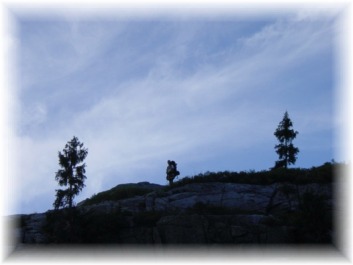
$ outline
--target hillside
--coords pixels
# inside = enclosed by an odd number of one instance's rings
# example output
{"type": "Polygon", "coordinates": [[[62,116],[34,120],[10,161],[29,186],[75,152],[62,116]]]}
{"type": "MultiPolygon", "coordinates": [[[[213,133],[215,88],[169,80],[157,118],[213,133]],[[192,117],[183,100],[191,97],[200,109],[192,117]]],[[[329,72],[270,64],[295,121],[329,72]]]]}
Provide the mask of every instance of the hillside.
{"type": "Polygon", "coordinates": [[[338,164],[326,163],[322,166],[309,169],[295,169],[254,172],[211,172],[181,179],[172,187],[145,182],[119,185],[109,190],[97,194],[81,202],[72,210],[49,211],[41,214],[22,215],[16,231],[18,240],[22,243],[90,243],[145,244],[272,244],[313,243],[331,244],[334,236],[333,218],[335,181],[337,170],[344,165],[338,164]]]}

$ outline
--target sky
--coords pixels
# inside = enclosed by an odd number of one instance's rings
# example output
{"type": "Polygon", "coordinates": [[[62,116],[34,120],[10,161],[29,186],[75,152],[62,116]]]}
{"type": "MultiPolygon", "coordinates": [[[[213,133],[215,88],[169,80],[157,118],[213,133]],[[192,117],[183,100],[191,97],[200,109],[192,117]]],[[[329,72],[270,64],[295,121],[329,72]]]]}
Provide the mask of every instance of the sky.
{"type": "Polygon", "coordinates": [[[11,213],[24,213],[43,212],[53,208],[56,189],[60,188],[55,180],[55,172],[59,171],[58,154],[75,135],[88,149],[85,189],[75,199],[76,203],[97,193],[111,188],[119,184],[145,181],[166,185],[165,172],[168,160],[175,160],[181,173],[179,179],[208,171],[228,171],[269,170],[278,158],[274,148],[277,143],[274,133],[286,110],[293,123],[293,128],[300,133],[292,143],[300,149],[295,167],[309,168],[334,160],[340,162],[346,160],[339,152],[337,133],[344,123],[337,115],[336,99],[338,82],[337,67],[338,32],[337,25],[340,14],[297,9],[278,12],[257,13],[248,16],[240,12],[225,12],[221,10],[206,13],[189,12],[135,14],[118,11],[112,15],[78,16],[59,13],[55,15],[29,14],[13,9],[12,41],[15,45],[12,64],[16,87],[10,93],[12,101],[11,136],[11,181],[15,183],[11,213]]]}

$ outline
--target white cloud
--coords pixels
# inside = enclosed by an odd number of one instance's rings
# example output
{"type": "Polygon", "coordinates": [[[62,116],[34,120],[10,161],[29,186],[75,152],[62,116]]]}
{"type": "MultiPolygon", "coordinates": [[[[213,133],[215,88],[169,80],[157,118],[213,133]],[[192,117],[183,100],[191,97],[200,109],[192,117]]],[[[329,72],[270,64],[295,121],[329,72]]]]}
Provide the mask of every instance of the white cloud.
{"type": "MultiPolygon", "coordinates": [[[[34,201],[45,196],[51,195],[51,198],[45,201],[42,201],[40,207],[35,211],[39,211],[43,209],[43,204],[46,207],[51,207],[55,188],[57,188],[54,179],[55,173],[58,169],[58,161],[57,152],[59,151],[58,147],[62,144],[56,139],[40,139],[34,140],[27,137],[18,137],[12,136],[10,142],[12,142],[10,156],[13,175],[12,176],[15,180],[12,193],[17,195],[15,199],[20,204],[26,205],[34,209],[30,204],[34,201]]],[[[27,212],[27,208],[22,210],[27,212]]]]}
{"type": "Polygon", "coordinates": [[[47,108],[44,104],[40,103],[37,102],[30,106],[22,106],[22,108],[21,115],[24,122],[23,127],[27,129],[29,128],[27,127],[34,127],[39,126],[47,121],[47,108]]]}
{"type": "Polygon", "coordinates": [[[112,40],[119,34],[119,27],[104,27],[99,23],[81,22],[74,20],[67,21],[63,20],[59,21],[55,21],[49,20],[45,21],[30,19],[26,21],[22,21],[19,28],[23,31],[20,49],[20,65],[21,71],[20,76],[22,83],[22,89],[31,88],[39,84],[41,85],[65,78],[79,70],[84,68],[103,53],[112,40]]]}

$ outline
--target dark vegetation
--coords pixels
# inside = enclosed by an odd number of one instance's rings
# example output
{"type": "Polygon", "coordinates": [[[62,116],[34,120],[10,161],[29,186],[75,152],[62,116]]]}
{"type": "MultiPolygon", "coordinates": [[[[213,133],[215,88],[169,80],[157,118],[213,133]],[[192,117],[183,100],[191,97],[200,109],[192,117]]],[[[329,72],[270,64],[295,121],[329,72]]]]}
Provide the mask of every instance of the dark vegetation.
{"type": "Polygon", "coordinates": [[[332,243],[333,219],[333,210],[326,202],[325,198],[321,195],[317,194],[313,191],[302,194],[301,201],[299,211],[289,213],[282,219],[284,224],[290,225],[292,229],[289,236],[292,238],[292,243],[302,243],[325,244],[332,243]]]}
{"type": "Polygon", "coordinates": [[[216,172],[209,172],[203,173],[190,177],[187,176],[173,183],[173,187],[167,186],[142,186],[130,185],[119,185],[109,190],[94,195],[90,198],[85,200],[81,205],[90,205],[105,201],[112,201],[145,195],[156,190],[161,192],[171,190],[177,187],[181,187],[188,184],[197,183],[219,182],[260,185],[269,185],[275,183],[288,183],[302,185],[302,184],[319,183],[330,183],[334,181],[334,172],[345,166],[342,164],[328,162],[318,167],[313,167],[309,169],[295,168],[288,168],[290,169],[281,168],[264,171],[250,171],[232,172],[228,171],[216,172]]]}
{"type": "Polygon", "coordinates": [[[86,199],[86,200],[82,202],[82,205],[90,205],[105,201],[116,201],[118,200],[130,198],[136,196],[141,196],[149,193],[155,190],[157,190],[161,188],[162,187],[158,185],[148,184],[150,183],[144,185],[128,184],[118,185],[115,187],[109,190],[93,195],[90,199],[86,199]]]}
{"type": "Polygon", "coordinates": [[[84,213],[75,208],[65,209],[57,211],[50,211],[46,213],[47,219],[47,224],[43,227],[49,242],[54,243],[120,243],[116,235],[118,234],[120,230],[128,226],[125,218],[119,211],[108,213],[96,213],[90,211],[84,213]]]}
{"type": "Polygon", "coordinates": [[[107,213],[97,213],[93,211],[83,212],[76,208],[66,209],[58,211],[51,211],[47,212],[47,222],[44,227],[44,231],[48,237],[48,241],[51,243],[62,244],[70,243],[81,244],[93,244],[126,243],[121,236],[121,232],[125,229],[129,229],[132,222],[138,227],[148,227],[152,228],[162,216],[162,213],[153,211],[143,212],[135,214],[124,213],[119,210],[107,213]]]}
{"type": "Polygon", "coordinates": [[[317,167],[312,167],[311,169],[291,168],[289,169],[281,168],[265,171],[250,171],[232,172],[228,171],[218,172],[210,172],[202,173],[192,177],[186,177],[174,183],[174,186],[181,186],[192,183],[220,182],[261,185],[269,185],[275,183],[309,184],[310,183],[329,183],[333,181],[333,171],[340,166],[340,164],[332,163],[325,163],[324,165],[317,167]]]}

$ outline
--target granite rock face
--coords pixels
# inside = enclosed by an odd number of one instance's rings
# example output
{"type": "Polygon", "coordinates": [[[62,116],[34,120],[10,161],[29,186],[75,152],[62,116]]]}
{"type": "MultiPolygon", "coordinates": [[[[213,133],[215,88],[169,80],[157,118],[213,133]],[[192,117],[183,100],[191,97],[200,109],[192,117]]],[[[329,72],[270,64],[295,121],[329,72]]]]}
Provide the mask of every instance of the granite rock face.
{"type": "Polygon", "coordinates": [[[85,206],[86,209],[94,209],[98,211],[108,212],[117,209],[137,213],[143,211],[177,211],[184,212],[198,203],[222,207],[233,208],[240,211],[269,213],[278,209],[296,209],[298,206],[298,196],[309,191],[314,191],[328,197],[332,197],[332,189],[331,185],[319,184],[296,185],[290,184],[285,184],[288,192],[284,192],[283,185],[276,184],[270,185],[257,185],[229,183],[199,183],[197,184],[191,184],[176,188],[166,192],[161,191],[159,192],[154,191],[144,196],[137,196],[132,198],[115,201],[107,201],[93,205],[85,206]]]}
{"type": "Polygon", "coordinates": [[[46,222],[46,213],[40,213],[38,214],[22,215],[18,216],[17,224],[13,226],[13,231],[16,241],[27,243],[45,243],[48,241],[46,236],[43,230],[43,228],[46,222]]]}
{"type": "MultiPolygon", "coordinates": [[[[116,243],[129,244],[223,244],[229,243],[238,244],[274,244],[291,243],[291,236],[296,229],[286,216],[296,213],[299,209],[303,195],[309,192],[322,197],[326,205],[332,208],[332,184],[313,184],[301,185],[283,184],[261,185],[226,183],[195,183],[172,189],[168,191],[156,190],[145,195],[116,201],[109,201],[87,206],[77,206],[78,211],[83,215],[89,213],[93,216],[107,216],[118,213],[119,223],[103,218],[102,224],[109,224],[113,228],[109,239],[116,243]]],[[[22,216],[20,231],[21,243],[50,243],[50,239],[43,229],[47,221],[45,213],[22,216]]],[[[101,226],[92,223],[89,228],[98,231],[93,235],[105,237],[101,233],[107,233],[101,226]]],[[[81,235],[88,231],[81,231],[81,235]]]]}

